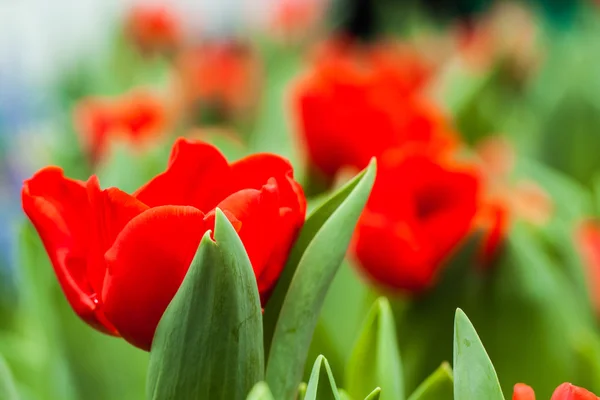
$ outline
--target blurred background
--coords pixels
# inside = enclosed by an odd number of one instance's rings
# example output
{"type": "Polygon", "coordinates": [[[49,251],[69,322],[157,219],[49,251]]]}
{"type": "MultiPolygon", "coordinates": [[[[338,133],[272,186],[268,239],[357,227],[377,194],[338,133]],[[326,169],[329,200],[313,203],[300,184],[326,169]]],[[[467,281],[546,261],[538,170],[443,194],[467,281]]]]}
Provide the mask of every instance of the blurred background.
{"type": "MultiPolygon", "coordinates": [[[[164,168],[174,136],[200,137],[217,145],[230,160],[258,151],[276,152],[292,160],[297,177],[311,197],[347,178],[347,171],[336,171],[336,178],[326,177],[312,169],[291,99],[293,86],[331,46],[397,46],[411,48],[411,57],[402,56],[403,79],[409,86],[425,80],[423,91],[448,119],[468,155],[493,168],[508,168],[511,182],[534,182],[521,192],[523,220],[545,221],[547,208],[560,217],[560,223],[543,225],[543,252],[550,258],[558,257],[557,243],[574,236],[576,224],[595,220],[600,206],[600,9],[598,1],[535,0],[525,1],[463,0],[188,0],[154,1],[93,0],[67,1],[24,0],[0,3],[0,315],[0,349],[25,399],[142,399],[147,354],[89,329],[67,308],[41,246],[20,209],[21,182],[46,164],[60,165],[69,177],[85,180],[93,173],[98,174],[103,187],[116,186],[131,192],[164,168]],[[124,135],[106,135],[109,126],[121,118],[135,121],[114,130],[130,130],[124,135]]],[[[374,289],[353,267],[350,256],[327,301],[315,344],[315,353],[328,351],[333,367],[343,376],[345,349],[351,345],[374,289]],[[341,325],[347,333],[339,338],[333,334],[341,325]],[[350,300],[343,296],[350,291],[354,294],[350,300]]],[[[526,377],[538,383],[541,397],[554,387],[540,374],[526,377]]],[[[501,383],[507,389],[520,377],[516,372],[501,383]]],[[[523,362],[516,353],[511,362],[523,362]]],[[[421,374],[408,380],[418,382],[421,374]]]]}

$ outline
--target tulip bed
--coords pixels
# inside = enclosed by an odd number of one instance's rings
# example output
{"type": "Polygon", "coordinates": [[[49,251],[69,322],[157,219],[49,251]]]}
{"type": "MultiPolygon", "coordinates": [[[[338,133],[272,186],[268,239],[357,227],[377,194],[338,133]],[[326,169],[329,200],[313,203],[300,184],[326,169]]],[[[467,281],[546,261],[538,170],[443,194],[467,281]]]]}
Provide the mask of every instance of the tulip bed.
{"type": "Polygon", "coordinates": [[[26,219],[16,234],[18,249],[15,296],[0,296],[0,400],[37,399],[409,400],[589,400],[600,394],[600,183],[600,78],[598,74],[600,10],[593,2],[576,3],[556,14],[544,14],[545,1],[535,6],[506,1],[438,16],[420,2],[348,2],[348,16],[339,10],[326,13],[328,1],[283,1],[260,27],[252,26],[245,38],[196,38],[179,14],[165,6],[135,6],[123,19],[106,52],[78,64],[58,77],[52,95],[55,109],[48,133],[35,133],[46,151],[28,164],[32,171],[21,187],[21,204],[26,219]]]}

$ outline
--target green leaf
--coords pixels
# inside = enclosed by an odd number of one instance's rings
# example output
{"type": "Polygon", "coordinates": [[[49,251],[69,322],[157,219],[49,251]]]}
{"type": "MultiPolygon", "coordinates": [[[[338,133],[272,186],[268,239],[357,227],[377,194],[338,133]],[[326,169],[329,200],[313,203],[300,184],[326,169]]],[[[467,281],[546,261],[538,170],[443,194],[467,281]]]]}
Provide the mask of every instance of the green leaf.
{"type": "Polygon", "coordinates": [[[453,381],[452,370],[448,363],[443,363],[438,369],[421,384],[409,398],[409,400],[454,400],[453,389],[453,381]]]}
{"type": "Polygon", "coordinates": [[[248,257],[236,232],[222,212],[217,209],[214,237],[215,241],[211,240],[210,231],[204,235],[184,281],[159,323],[151,350],[147,384],[147,394],[149,399],[244,399],[256,382],[263,380],[264,350],[260,301],[255,277],[248,257]]]}
{"type": "Polygon", "coordinates": [[[382,297],[375,301],[366,319],[347,366],[347,372],[346,383],[348,392],[355,398],[361,398],[365,396],[375,387],[380,386],[382,390],[381,400],[399,400],[404,398],[403,376],[402,367],[396,336],[394,317],[389,303],[386,298],[382,297]]]}
{"type": "Polygon", "coordinates": [[[459,400],[486,399],[489,400],[504,400],[500,385],[494,368],[473,326],[465,314],[461,309],[457,309],[455,316],[454,339],[454,399],[459,400]]]}
{"type": "Polygon", "coordinates": [[[372,391],[366,398],[365,396],[365,400],[379,400],[380,398],[381,392],[381,388],[378,387],[372,391]]]}
{"type": "Polygon", "coordinates": [[[271,392],[268,386],[265,382],[258,382],[253,388],[249,394],[246,400],[274,400],[271,392]]]}
{"type": "Polygon", "coordinates": [[[374,159],[367,169],[333,196],[330,200],[313,212],[306,222],[289,258],[288,262],[265,312],[265,343],[271,338],[270,330],[273,330],[266,374],[266,379],[276,398],[286,399],[292,398],[301,380],[307,352],[327,291],[345,255],[356,224],[367,200],[374,182],[376,171],[376,164],[374,159]]]}
{"type": "Polygon", "coordinates": [[[17,400],[19,397],[15,385],[12,374],[9,368],[4,359],[0,356],[0,399],[7,400],[17,400]]]}
{"type": "Polygon", "coordinates": [[[328,363],[324,356],[320,355],[317,358],[314,364],[310,378],[308,383],[304,400],[340,400],[340,398],[332,372],[328,363]]]}

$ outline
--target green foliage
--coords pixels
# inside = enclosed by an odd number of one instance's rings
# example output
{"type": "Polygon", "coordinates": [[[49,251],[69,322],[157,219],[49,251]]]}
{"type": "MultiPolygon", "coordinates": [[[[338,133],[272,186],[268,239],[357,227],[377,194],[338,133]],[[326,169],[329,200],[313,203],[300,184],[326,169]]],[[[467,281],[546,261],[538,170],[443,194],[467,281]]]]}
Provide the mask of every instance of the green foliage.
{"type": "Polygon", "coordinates": [[[396,338],[395,322],[389,303],[386,298],[379,298],[371,309],[365,321],[360,335],[355,345],[347,367],[347,373],[346,384],[348,391],[353,397],[360,398],[367,395],[373,387],[380,386],[382,390],[381,400],[399,400],[404,399],[404,394],[402,366],[396,338]]]}
{"type": "Polygon", "coordinates": [[[413,393],[408,400],[454,400],[454,395],[453,391],[454,389],[453,372],[451,368],[447,363],[443,363],[440,367],[421,384],[413,393]]]}
{"type": "Polygon", "coordinates": [[[159,323],[152,346],[148,375],[147,392],[149,399],[222,399],[227,400],[244,399],[254,385],[263,379],[264,363],[263,337],[260,301],[253,270],[242,243],[234,229],[221,211],[217,210],[214,237],[214,243],[208,231],[204,236],[184,281],[159,323]]]}
{"type": "Polygon", "coordinates": [[[321,354],[316,360],[308,383],[304,400],[340,400],[340,396],[330,367],[326,359],[321,354]]]}
{"type": "Polygon", "coordinates": [[[458,309],[456,313],[454,329],[454,399],[459,400],[483,399],[496,400],[504,400],[501,388],[493,366],[472,324],[462,310],[458,309]]]}
{"type": "Polygon", "coordinates": [[[326,293],[345,255],[355,225],[369,196],[375,177],[376,169],[374,160],[367,169],[339,191],[328,201],[312,213],[306,222],[292,251],[285,269],[265,310],[265,343],[270,345],[266,375],[266,379],[276,398],[291,398],[301,380],[307,352],[326,293]]]}
{"type": "Polygon", "coordinates": [[[257,382],[245,400],[274,400],[271,392],[268,386],[265,382],[257,382]]]}

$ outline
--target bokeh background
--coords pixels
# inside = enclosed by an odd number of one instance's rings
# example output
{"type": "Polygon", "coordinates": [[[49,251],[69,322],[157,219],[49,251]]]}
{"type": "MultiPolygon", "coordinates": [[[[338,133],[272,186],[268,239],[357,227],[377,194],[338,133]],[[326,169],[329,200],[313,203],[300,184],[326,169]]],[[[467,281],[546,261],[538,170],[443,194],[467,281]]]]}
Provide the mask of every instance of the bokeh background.
{"type": "MultiPolygon", "coordinates": [[[[136,1],[96,0],[65,1],[24,0],[0,3],[0,288],[0,350],[17,381],[24,399],[142,399],[147,354],[89,329],[67,308],[38,240],[25,220],[20,204],[21,182],[44,165],[59,164],[68,176],[83,179],[97,172],[104,187],[115,185],[130,191],[164,168],[173,137],[183,134],[201,137],[216,144],[231,160],[255,151],[274,152],[290,158],[308,194],[318,192],[319,181],[312,174],[290,104],[290,88],[313,61],[314,55],[326,42],[342,36],[361,43],[397,42],[413,46],[431,69],[427,93],[449,117],[469,152],[494,161],[518,158],[515,175],[541,187],[544,193],[528,191],[524,215],[534,221],[549,207],[562,218],[541,233],[548,258],[556,257],[554,244],[573,234],[576,224],[596,220],[600,202],[600,5],[596,1],[388,0],[209,0],[136,1]],[[160,139],[146,148],[111,140],[106,156],[91,155],[81,137],[83,108],[94,99],[113,98],[142,89],[166,99],[169,139],[160,139]],[[144,19],[143,9],[168,13],[177,30],[177,46],[169,42],[169,31],[160,22],[139,28],[135,18],[144,19]],[[185,80],[186,56],[200,58],[198,73],[205,85],[190,95],[194,80],[185,80]],[[181,112],[188,96],[196,96],[202,100],[181,112]]],[[[313,352],[324,351],[340,375],[364,312],[375,295],[371,286],[346,262],[326,303],[313,352]]],[[[552,384],[540,388],[541,397],[552,389],[552,384]]],[[[515,352],[513,362],[523,362],[515,352]]],[[[537,382],[545,382],[541,372],[537,382]]]]}

